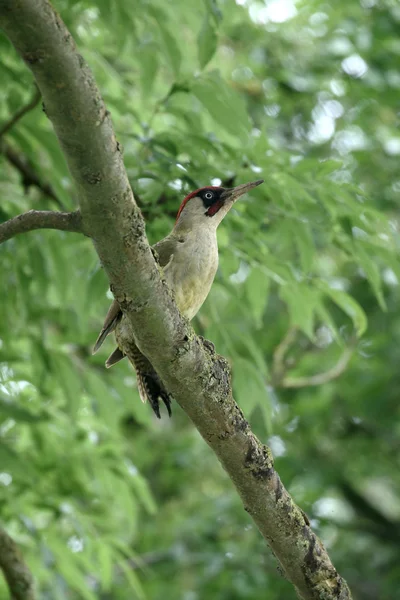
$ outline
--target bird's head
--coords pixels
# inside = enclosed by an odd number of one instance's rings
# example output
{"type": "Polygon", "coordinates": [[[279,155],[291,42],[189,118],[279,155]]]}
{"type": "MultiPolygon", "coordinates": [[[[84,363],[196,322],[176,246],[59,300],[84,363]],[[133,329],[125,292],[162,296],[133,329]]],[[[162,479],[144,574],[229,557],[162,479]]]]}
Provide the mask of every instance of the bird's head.
{"type": "Polygon", "coordinates": [[[236,200],[241,196],[255,187],[263,183],[263,179],[240,185],[233,188],[228,188],[213,186],[204,187],[196,190],[186,196],[181,204],[177,215],[175,227],[189,229],[202,224],[216,228],[231,208],[236,200]]]}

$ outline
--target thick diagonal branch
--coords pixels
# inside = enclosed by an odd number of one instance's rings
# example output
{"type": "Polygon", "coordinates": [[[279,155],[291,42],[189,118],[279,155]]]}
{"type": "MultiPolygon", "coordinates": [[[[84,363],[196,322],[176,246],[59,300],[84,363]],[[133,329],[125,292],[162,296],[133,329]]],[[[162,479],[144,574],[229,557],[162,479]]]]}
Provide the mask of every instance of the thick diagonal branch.
{"type": "Polygon", "coordinates": [[[12,600],[35,600],[34,585],[33,578],[30,571],[27,566],[17,545],[4,529],[0,527],[0,567],[2,570],[10,592],[12,600]]]}
{"type": "Polygon", "coordinates": [[[277,556],[287,577],[294,585],[300,598],[313,600],[348,600],[351,596],[347,585],[334,568],[324,548],[283,486],[274,468],[270,450],[257,440],[232,397],[229,368],[225,360],[206,349],[180,315],[165,283],[161,278],[145,235],[143,219],[133,197],[109,116],[89,68],[77,51],[71,36],[62,21],[46,0],[0,0],[0,22],[20,54],[33,72],[43,96],[47,112],[66,155],[71,173],[79,193],[84,229],[91,237],[111,284],[112,290],[131,323],[132,337],[154,365],[166,385],[216,454],[234,483],[247,511],[251,516],[277,556]]]}
{"type": "Polygon", "coordinates": [[[0,224],[0,244],[19,234],[39,229],[55,229],[72,232],[83,233],[80,211],[77,211],[68,213],[51,211],[38,211],[32,210],[21,214],[7,221],[0,224]]]}

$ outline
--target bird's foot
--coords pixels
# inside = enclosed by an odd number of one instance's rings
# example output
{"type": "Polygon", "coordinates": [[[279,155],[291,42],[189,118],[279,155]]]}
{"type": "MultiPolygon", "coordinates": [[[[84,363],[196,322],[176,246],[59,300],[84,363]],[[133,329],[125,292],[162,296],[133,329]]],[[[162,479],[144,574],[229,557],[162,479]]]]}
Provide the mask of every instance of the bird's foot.
{"type": "Polygon", "coordinates": [[[158,419],[162,419],[161,418],[159,403],[158,398],[149,398],[149,401],[152,409],[158,419]]]}
{"type": "Polygon", "coordinates": [[[159,399],[161,399],[165,405],[167,409],[169,417],[173,416],[172,415],[171,406],[171,396],[163,390],[161,390],[158,396],[149,396],[148,398],[152,409],[158,419],[161,419],[160,407],[159,403],[159,399]]]}

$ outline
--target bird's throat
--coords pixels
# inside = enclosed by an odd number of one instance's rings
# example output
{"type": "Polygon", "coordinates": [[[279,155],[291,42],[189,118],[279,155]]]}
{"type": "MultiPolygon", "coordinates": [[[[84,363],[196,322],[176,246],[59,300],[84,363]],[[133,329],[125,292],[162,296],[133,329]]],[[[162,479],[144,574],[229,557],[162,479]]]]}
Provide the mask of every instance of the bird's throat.
{"type": "Polygon", "coordinates": [[[224,204],[224,200],[218,200],[212,204],[208,209],[205,214],[208,216],[212,217],[213,216],[221,209],[224,204]]]}

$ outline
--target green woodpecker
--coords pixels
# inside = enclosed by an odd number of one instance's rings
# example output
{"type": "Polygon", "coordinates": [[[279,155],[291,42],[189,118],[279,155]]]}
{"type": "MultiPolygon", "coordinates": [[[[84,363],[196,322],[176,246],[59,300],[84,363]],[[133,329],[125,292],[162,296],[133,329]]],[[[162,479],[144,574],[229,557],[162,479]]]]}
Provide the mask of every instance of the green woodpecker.
{"type": "MultiPolygon", "coordinates": [[[[174,228],[168,236],[154,245],[167,282],[173,292],[178,307],[183,316],[190,320],[194,317],[204,302],[211,288],[218,266],[218,250],[216,229],[238,198],[253,188],[261,184],[264,180],[259,180],[228,189],[221,187],[205,187],[197,190],[185,197],[179,209],[174,228]]],[[[157,417],[160,418],[159,399],[163,401],[171,416],[171,397],[150,362],[128,338],[129,327],[125,326],[125,318],[116,300],[114,300],[106,316],[104,324],[93,349],[93,353],[97,352],[108,334],[115,330],[117,347],[106,361],[106,367],[109,368],[127,356],[136,370],[138,390],[143,403],[148,400],[157,417]]]]}

